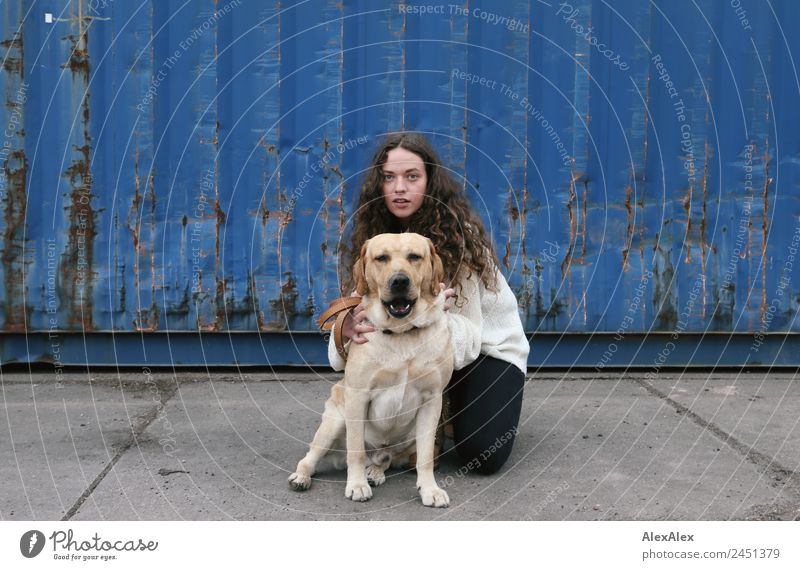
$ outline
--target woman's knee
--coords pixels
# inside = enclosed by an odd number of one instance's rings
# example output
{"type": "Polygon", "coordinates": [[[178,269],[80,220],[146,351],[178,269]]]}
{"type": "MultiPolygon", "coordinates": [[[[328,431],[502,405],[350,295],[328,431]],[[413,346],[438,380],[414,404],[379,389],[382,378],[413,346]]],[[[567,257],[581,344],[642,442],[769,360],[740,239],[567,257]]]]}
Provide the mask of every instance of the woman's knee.
{"type": "Polygon", "coordinates": [[[481,437],[477,434],[456,443],[456,450],[463,465],[471,472],[487,475],[495,473],[501,469],[510,455],[517,429],[512,427],[508,432],[493,439],[485,437],[481,437]]]}
{"type": "Polygon", "coordinates": [[[524,374],[510,364],[485,356],[460,383],[455,386],[452,412],[456,450],[467,471],[488,474],[496,473],[508,459],[518,428],[522,404],[524,374]]]}

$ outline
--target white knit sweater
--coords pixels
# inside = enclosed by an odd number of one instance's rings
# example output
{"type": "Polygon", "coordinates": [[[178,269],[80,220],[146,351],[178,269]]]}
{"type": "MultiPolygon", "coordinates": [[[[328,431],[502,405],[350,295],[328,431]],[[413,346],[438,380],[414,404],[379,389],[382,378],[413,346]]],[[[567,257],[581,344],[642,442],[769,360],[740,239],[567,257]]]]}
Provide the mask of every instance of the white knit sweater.
{"type": "MultiPolygon", "coordinates": [[[[527,369],[527,360],[529,352],[529,344],[524,332],[518,309],[518,303],[503,274],[496,270],[498,292],[488,291],[482,281],[474,274],[462,284],[457,305],[452,307],[447,314],[454,354],[454,366],[456,370],[463,368],[474,361],[482,354],[494,357],[514,365],[524,373],[527,369]]],[[[331,333],[328,350],[329,363],[335,371],[344,370],[345,360],[337,353],[331,333]]]]}

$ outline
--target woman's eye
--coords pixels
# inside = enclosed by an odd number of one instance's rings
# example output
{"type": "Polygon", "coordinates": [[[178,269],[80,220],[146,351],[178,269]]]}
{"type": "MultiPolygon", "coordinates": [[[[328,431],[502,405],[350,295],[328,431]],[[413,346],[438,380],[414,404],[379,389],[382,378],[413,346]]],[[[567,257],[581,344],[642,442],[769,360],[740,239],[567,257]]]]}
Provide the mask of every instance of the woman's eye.
{"type": "Polygon", "coordinates": [[[407,257],[408,260],[414,262],[414,261],[418,261],[422,259],[422,256],[421,256],[417,254],[409,254],[407,257]]]}
{"type": "Polygon", "coordinates": [[[389,174],[384,174],[383,177],[384,181],[390,181],[393,179],[393,175],[389,174]]]}
{"type": "Polygon", "coordinates": [[[411,181],[415,181],[418,179],[418,175],[414,174],[412,174],[408,176],[408,179],[411,181]]]}
{"type": "Polygon", "coordinates": [[[386,255],[380,255],[375,258],[375,261],[383,263],[384,262],[388,261],[388,256],[386,255]]]}

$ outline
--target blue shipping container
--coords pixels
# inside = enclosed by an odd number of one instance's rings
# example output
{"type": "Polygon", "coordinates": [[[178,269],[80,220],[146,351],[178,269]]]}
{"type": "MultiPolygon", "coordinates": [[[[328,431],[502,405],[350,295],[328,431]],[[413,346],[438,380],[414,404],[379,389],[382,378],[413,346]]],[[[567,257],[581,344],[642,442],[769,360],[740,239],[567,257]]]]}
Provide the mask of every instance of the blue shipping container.
{"type": "Polygon", "coordinates": [[[254,0],[2,0],[0,91],[3,95],[0,190],[3,210],[0,303],[0,360],[67,364],[325,364],[324,342],[314,331],[315,316],[339,291],[336,248],[348,231],[362,173],[379,141],[388,131],[413,130],[427,134],[486,222],[532,340],[531,364],[613,366],[672,364],[798,364],[800,272],[794,260],[800,243],[800,3],[790,0],[670,0],[473,1],[448,4],[354,0],[260,1],[254,0]]]}

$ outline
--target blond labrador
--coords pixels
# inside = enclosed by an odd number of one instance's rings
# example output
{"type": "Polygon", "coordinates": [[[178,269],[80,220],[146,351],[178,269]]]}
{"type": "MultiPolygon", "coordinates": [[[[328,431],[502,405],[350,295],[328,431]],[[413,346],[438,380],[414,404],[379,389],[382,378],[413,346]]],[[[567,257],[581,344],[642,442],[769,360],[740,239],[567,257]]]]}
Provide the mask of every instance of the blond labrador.
{"type": "Polygon", "coordinates": [[[343,379],[332,387],[330,398],[326,402],[322,420],[307,453],[288,480],[293,490],[300,491],[308,489],[317,464],[329,451],[346,448],[347,479],[345,496],[355,501],[367,501],[373,496],[370,485],[377,486],[385,482],[384,471],[391,466],[403,466],[416,460],[417,486],[424,506],[448,507],[448,494],[436,484],[433,472],[435,435],[442,407],[442,394],[453,372],[453,353],[444,309],[445,295],[439,285],[443,277],[442,263],[429,239],[414,233],[378,235],[365,242],[354,268],[357,288],[369,319],[377,331],[365,334],[369,341],[363,344],[351,343],[343,379]]]}

